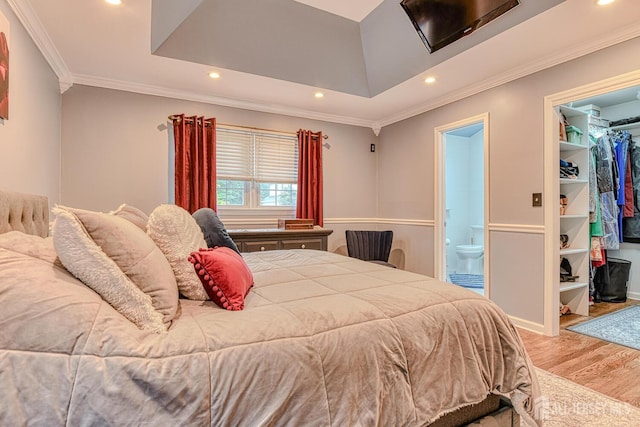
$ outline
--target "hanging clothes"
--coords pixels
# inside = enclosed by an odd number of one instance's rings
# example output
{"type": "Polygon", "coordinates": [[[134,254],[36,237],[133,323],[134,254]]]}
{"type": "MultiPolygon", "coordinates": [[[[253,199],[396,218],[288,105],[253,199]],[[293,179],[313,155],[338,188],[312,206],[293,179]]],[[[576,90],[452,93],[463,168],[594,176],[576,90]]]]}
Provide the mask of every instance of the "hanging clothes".
{"type": "Polygon", "coordinates": [[[603,228],[601,219],[598,183],[596,169],[596,151],[597,141],[596,137],[590,134],[589,137],[590,148],[589,165],[589,194],[590,236],[592,237],[596,236],[600,237],[603,236],[603,228]]]}
{"type": "Polygon", "coordinates": [[[635,243],[640,243],[640,211],[639,207],[640,195],[640,150],[632,141],[630,154],[631,162],[631,171],[633,187],[634,212],[634,216],[629,218],[624,218],[623,225],[624,241],[635,243]]]}
{"type": "Polygon", "coordinates": [[[600,267],[606,263],[605,258],[605,253],[602,247],[602,237],[592,237],[590,247],[590,255],[591,265],[594,267],[600,267]]]}
{"type": "Polygon", "coordinates": [[[595,155],[596,153],[596,170],[601,216],[603,231],[603,238],[602,245],[604,250],[619,250],[619,245],[618,206],[616,200],[617,186],[614,180],[614,175],[617,177],[615,165],[615,157],[609,136],[606,133],[596,140],[595,155]]]}
{"type": "Polygon", "coordinates": [[[629,133],[625,131],[621,132],[615,132],[612,138],[614,145],[615,155],[615,159],[618,172],[616,199],[618,207],[618,224],[620,240],[621,243],[623,240],[623,212],[625,204],[625,185],[627,166],[627,158],[629,147],[629,133]]]}
{"type": "Polygon", "coordinates": [[[626,165],[625,192],[625,202],[623,212],[623,217],[627,218],[634,216],[634,208],[635,204],[633,194],[633,183],[631,167],[631,143],[628,152],[626,165]]]}

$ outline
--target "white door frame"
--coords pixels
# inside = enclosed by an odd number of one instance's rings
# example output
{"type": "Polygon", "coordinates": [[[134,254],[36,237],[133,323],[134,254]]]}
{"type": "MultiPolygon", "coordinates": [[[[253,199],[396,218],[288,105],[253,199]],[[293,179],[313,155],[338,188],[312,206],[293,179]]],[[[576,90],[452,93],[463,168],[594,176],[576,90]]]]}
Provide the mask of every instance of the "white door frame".
{"type": "Polygon", "coordinates": [[[558,183],[558,177],[554,176],[557,165],[558,148],[555,142],[557,127],[554,108],[562,104],[607,93],[633,86],[640,85],[640,70],[632,72],[550,95],[544,97],[544,179],[544,190],[543,197],[545,233],[544,238],[544,246],[545,250],[544,265],[544,335],[555,336],[559,334],[559,285],[557,279],[559,275],[559,268],[556,268],[557,263],[553,254],[557,254],[559,229],[557,194],[559,194],[558,183]]]}
{"type": "Polygon", "coordinates": [[[489,217],[489,113],[488,112],[434,128],[434,174],[434,193],[435,197],[434,214],[434,276],[442,281],[446,280],[446,232],[445,228],[446,210],[446,174],[445,165],[446,155],[444,134],[455,129],[479,123],[483,123],[484,163],[484,266],[485,279],[484,286],[485,296],[490,298],[489,249],[490,244],[487,226],[489,217]]]}

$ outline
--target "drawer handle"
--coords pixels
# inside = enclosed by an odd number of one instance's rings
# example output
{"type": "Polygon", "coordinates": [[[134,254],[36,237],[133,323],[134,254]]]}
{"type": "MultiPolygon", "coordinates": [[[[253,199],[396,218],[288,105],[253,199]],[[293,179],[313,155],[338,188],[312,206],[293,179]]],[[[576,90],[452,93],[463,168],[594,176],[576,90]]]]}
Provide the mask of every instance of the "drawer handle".
{"type": "Polygon", "coordinates": [[[306,247],[305,243],[304,245],[303,243],[301,246],[302,249],[305,249],[306,247]]]}
{"type": "Polygon", "coordinates": [[[263,245],[260,249],[260,251],[265,251],[265,247],[263,245]]]}

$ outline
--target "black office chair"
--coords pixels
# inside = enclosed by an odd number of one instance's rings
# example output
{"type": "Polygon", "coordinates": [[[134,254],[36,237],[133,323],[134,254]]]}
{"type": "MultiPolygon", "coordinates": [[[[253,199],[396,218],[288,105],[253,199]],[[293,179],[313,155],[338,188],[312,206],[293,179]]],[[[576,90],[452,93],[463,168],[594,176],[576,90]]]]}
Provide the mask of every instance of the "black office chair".
{"type": "Polygon", "coordinates": [[[355,230],[345,230],[346,237],[348,256],[366,261],[372,262],[394,268],[396,268],[396,266],[388,262],[393,239],[393,232],[389,230],[385,231],[355,230]]]}

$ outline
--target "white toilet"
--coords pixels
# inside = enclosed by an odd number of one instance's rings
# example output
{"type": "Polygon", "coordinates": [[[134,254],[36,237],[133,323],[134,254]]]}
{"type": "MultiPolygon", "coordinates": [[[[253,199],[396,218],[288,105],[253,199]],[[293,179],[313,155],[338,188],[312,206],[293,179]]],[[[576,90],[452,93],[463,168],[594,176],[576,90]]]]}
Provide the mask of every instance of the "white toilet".
{"type": "Polygon", "coordinates": [[[471,244],[465,245],[456,245],[456,252],[458,259],[456,273],[465,274],[483,274],[483,268],[482,259],[484,251],[484,230],[482,225],[471,225],[471,244]]]}

